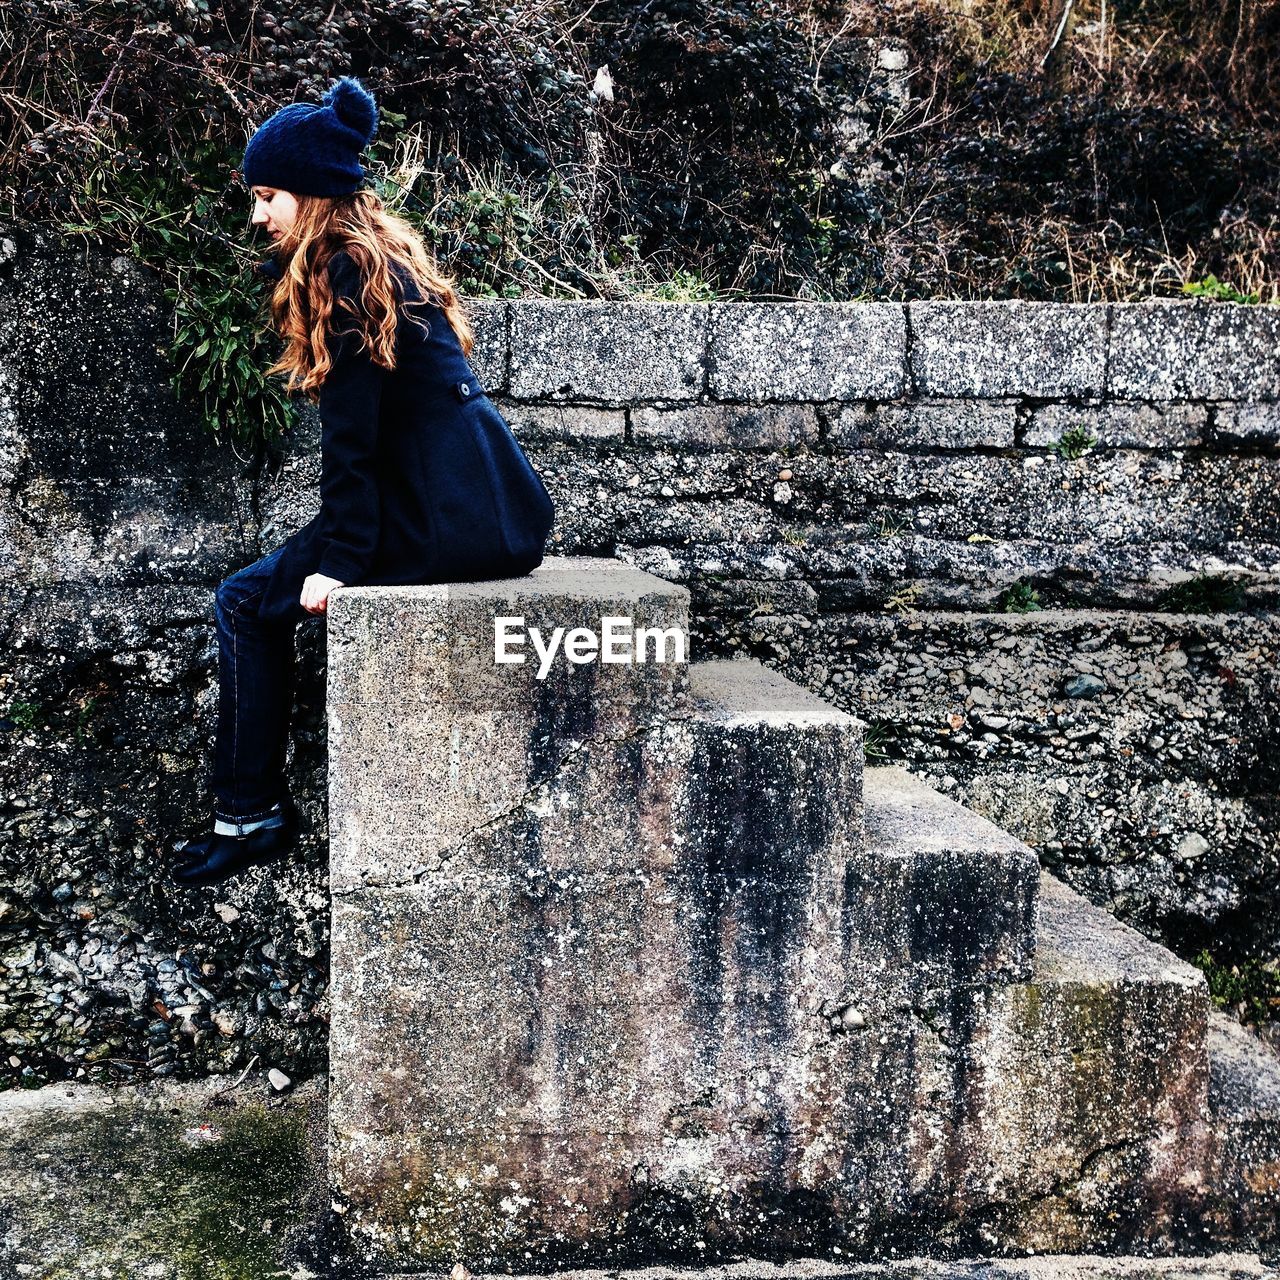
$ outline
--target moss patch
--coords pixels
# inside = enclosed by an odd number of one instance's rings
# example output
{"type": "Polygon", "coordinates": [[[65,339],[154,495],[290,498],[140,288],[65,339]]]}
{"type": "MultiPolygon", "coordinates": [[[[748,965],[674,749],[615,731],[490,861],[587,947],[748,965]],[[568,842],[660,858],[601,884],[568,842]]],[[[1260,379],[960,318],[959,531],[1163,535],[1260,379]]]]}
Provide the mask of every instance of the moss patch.
{"type": "Polygon", "coordinates": [[[160,1264],[165,1280],[256,1280],[280,1270],[287,1238],[304,1223],[314,1173],[309,1154],[305,1118],[300,1109],[255,1104],[232,1110],[145,1107],[86,1112],[54,1110],[47,1115],[31,1115],[0,1129],[7,1167],[14,1172],[0,1192],[0,1217],[9,1220],[9,1238],[0,1250],[0,1263],[34,1265],[41,1280],[66,1280],[83,1275],[133,1277],[148,1265],[160,1264]]]}

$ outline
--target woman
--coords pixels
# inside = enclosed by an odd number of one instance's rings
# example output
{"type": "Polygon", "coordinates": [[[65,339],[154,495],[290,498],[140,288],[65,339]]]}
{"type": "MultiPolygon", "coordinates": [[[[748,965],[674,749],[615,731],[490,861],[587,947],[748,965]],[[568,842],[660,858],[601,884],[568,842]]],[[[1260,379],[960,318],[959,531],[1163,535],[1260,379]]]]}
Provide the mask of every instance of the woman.
{"type": "Polygon", "coordinates": [[[330,593],[339,586],[479,580],[524,575],[539,565],[555,513],[550,497],[468,363],[473,334],[449,279],[439,274],[412,225],[384,210],[375,192],[358,190],[364,175],[358,156],[377,131],[377,107],[355,78],[342,77],[325,94],[320,106],[293,104],[278,111],[254,134],[245,152],[241,176],[255,197],[253,224],[265,226],[276,253],[258,268],[276,281],[271,315],[288,346],[270,372],[287,373],[287,390],[304,392],[317,405],[322,428],[321,508],[317,516],[276,550],[221,582],[214,597],[219,643],[219,691],[212,832],[180,844],[173,879],[186,886],[215,884],[247,867],[279,858],[297,843],[297,813],[287,794],[284,766],[293,690],[295,625],[307,617],[326,613],[330,593]]]}

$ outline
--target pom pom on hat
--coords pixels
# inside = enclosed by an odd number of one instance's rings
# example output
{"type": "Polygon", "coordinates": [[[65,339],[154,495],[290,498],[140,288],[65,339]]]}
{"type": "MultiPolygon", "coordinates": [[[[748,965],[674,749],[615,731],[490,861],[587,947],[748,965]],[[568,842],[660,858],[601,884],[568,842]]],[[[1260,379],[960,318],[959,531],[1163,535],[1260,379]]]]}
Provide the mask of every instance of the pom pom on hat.
{"type": "Polygon", "coordinates": [[[329,106],[337,118],[363,138],[365,146],[377,133],[378,109],[374,98],[355,77],[345,76],[338,80],[327,90],[322,99],[322,105],[329,106]]]}
{"type": "Polygon", "coordinates": [[[299,194],[336,197],[357,191],[365,175],[358,156],[377,133],[378,109],[372,94],[353,76],[342,76],[324,93],[321,104],[295,103],[281,108],[257,129],[245,150],[241,171],[245,186],[266,186],[299,194]]]}

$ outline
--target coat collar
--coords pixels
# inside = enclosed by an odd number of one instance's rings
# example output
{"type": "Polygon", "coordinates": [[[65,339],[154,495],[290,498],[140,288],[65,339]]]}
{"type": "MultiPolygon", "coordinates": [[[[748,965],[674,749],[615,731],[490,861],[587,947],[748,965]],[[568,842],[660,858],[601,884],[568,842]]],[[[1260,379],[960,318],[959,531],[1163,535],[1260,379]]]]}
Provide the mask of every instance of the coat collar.
{"type": "Polygon", "coordinates": [[[283,273],[281,265],[276,255],[272,255],[257,264],[256,271],[274,280],[282,279],[283,273]]]}

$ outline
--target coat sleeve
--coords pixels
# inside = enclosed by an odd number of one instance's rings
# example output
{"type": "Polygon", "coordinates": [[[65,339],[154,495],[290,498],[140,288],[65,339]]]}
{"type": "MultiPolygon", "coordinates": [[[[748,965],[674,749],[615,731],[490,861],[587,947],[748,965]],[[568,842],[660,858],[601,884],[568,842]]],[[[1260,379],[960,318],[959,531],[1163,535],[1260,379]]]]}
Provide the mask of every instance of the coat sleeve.
{"type": "Polygon", "coordinates": [[[322,426],[321,504],[317,530],[320,541],[319,573],[349,585],[358,584],[370,567],[378,543],[380,519],[380,497],[375,464],[380,408],[386,373],[361,346],[361,338],[349,313],[337,310],[337,299],[344,296],[359,300],[359,274],[346,253],[335,255],[331,270],[337,332],[326,335],[333,364],[320,388],[318,409],[322,426]]]}

